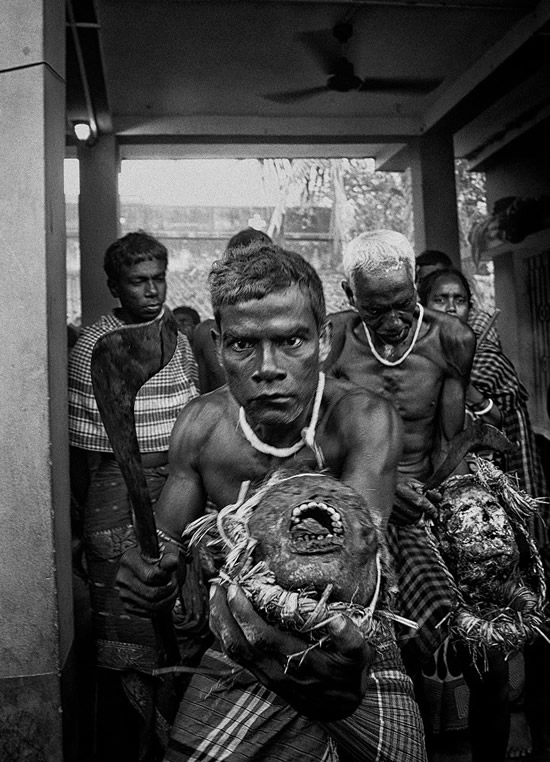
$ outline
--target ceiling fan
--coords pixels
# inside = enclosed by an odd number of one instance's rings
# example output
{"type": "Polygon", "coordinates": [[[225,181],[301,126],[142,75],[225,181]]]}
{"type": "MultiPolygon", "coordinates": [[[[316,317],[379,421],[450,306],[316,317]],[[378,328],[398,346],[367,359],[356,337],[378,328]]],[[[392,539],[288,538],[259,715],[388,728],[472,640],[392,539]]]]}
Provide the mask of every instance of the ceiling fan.
{"type": "Polygon", "coordinates": [[[423,95],[433,90],[441,83],[441,79],[427,78],[397,78],[393,77],[361,78],[356,75],[353,63],[344,55],[343,48],[353,34],[353,28],[350,20],[337,22],[331,30],[321,30],[299,34],[298,38],[316,60],[327,77],[325,84],[312,87],[265,95],[266,99],[281,103],[291,103],[324,93],[334,91],[345,93],[349,91],[391,93],[405,95],[423,95]],[[335,50],[334,39],[338,44],[335,50]]]}

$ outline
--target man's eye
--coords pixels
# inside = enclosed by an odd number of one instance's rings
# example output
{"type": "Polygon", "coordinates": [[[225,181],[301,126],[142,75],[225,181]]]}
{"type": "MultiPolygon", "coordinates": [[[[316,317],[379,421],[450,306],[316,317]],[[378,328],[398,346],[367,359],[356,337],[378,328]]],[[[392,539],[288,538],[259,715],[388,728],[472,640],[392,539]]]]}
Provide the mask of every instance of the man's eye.
{"type": "Polygon", "coordinates": [[[460,297],[456,299],[457,303],[462,305],[465,304],[466,300],[462,297],[460,297]]]}
{"type": "Polygon", "coordinates": [[[250,348],[251,344],[244,340],[236,340],[231,342],[229,346],[233,351],[238,352],[243,352],[250,348]]]}
{"type": "Polygon", "coordinates": [[[283,341],[284,345],[291,348],[295,348],[301,346],[303,342],[302,338],[297,336],[293,336],[288,338],[283,341]]]}

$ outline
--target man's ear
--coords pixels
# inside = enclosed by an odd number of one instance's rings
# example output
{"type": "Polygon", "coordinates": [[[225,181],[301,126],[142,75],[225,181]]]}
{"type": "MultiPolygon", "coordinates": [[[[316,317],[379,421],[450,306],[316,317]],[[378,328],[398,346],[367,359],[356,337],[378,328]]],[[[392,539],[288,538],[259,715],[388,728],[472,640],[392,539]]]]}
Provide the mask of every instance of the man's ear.
{"type": "Polygon", "coordinates": [[[319,358],[321,364],[327,359],[331,349],[332,337],[332,324],[330,321],[326,321],[322,327],[320,332],[319,345],[319,358]]]}
{"type": "Polygon", "coordinates": [[[108,279],[107,284],[110,292],[113,297],[117,299],[119,298],[119,291],[117,282],[111,279],[108,279]]]}
{"type": "Polygon", "coordinates": [[[356,307],[355,302],[355,298],[351,287],[348,280],[343,280],[341,283],[342,287],[351,306],[355,308],[356,307]]]}

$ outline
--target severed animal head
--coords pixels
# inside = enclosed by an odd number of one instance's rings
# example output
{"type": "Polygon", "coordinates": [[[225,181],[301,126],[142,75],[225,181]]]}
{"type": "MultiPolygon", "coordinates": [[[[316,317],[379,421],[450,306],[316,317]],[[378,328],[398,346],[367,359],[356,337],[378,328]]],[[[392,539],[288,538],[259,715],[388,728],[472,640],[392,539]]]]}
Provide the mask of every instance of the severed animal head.
{"type": "Polygon", "coordinates": [[[249,532],[258,543],[254,551],[254,561],[265,561],[274,574],[279,585],[288,590],[311,589],[321,594],[328,584],[333,584],[332,599],[365,605],[370,599],[376,584],[376,553],[380,546],[379,530],[375,527],[367,503],[356,491],[332,477],[320,474],[300,474],[283,478],[268,488],[248,521],[249,532]]]}
{"type": "Polygon", "coordinates": [[[482,599],[496,585],[507,581],[519,562],[519,551],[512,525],[504,509],[495,496],[473,475],[453,476],[445,481],[441,490],[442,498],[435,527],[439,538],[441,552],[460,589],[472,601],[482,599]]]}

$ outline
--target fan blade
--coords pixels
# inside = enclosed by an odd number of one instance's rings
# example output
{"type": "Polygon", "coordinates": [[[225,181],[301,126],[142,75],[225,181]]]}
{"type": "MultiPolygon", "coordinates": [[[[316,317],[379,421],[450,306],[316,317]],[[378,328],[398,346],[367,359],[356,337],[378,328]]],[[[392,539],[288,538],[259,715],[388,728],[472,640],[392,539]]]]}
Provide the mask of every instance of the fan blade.
{"type": "Polygon", "coordinates": [[[285,92],[262,95],[266,99],[278,103],[292,103],[309,98],[328,91],[328,88],[324,85],[321,86],[306,88],[285,92]]]}
{"type": "Polygon", "coordinates": [[[441,84],[442,80],[436,79],[389,78],[364,78],[359,89],[360,91],[381,92],[408,94],[426,94],[432,91],[441,84]]]}
{"type": "Polygon", "coordinates": [[[337,61],[341,56],[341,48],[334,36],[332,30],[325,29],[311,31],[301,32],[296,35],[296,39],[301,43],[319,67],[327,76],[333,73],[337,61]]]}

